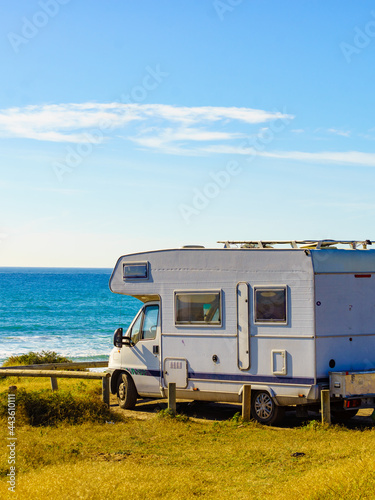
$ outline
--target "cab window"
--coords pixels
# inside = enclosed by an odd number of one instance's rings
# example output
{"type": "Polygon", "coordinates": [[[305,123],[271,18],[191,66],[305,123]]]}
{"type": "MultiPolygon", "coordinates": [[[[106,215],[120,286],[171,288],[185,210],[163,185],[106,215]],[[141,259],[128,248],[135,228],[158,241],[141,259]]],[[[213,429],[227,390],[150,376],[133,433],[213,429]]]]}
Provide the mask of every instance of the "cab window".
{"type": "Polygon", "coordinates": [[[139,340],[150,340],[156,338],[156,331],[158,322],[159,310],[159,305],[151,305],[143,308],[132,327],[130,334],[132,344],[136,344],[139,340]]]}
{"type": "Polygon", "coordinates": [[[156,335],[156,331],[158,320],[159,307],[156,305],[150,305],[145,308],[144,318],[143,320],[141,338],[145,340],[150,339],[155,339],[156,335]]]}

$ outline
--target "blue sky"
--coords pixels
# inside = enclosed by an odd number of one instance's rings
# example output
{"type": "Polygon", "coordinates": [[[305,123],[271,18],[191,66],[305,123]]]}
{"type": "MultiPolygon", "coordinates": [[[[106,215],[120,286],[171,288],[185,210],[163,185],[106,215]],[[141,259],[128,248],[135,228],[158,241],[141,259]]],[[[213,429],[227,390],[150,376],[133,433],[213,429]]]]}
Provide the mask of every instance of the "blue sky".
{"type": "Polygon", "coordinates": [[[142,1],[96,0],[3,0],[0,21],[0,64],[2,77],[0,88],[0,266],[59,266],[112,267],[118,256],[130,252],[195,244],[215,246],[218,239],[374,239],[375,110],[375,8],[371,1],[243,0],[146,0],[142,1]]]}

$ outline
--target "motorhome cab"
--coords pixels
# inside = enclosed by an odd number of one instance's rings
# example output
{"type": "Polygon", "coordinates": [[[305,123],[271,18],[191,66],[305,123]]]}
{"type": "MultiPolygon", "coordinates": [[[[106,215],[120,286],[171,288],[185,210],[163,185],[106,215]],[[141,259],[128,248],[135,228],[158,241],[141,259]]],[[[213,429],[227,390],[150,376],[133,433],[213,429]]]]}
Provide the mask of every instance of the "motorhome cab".
{"type": "Polygon", "coordinates": [[[230,402],[241,402],[243,386],[250,383],[252,394],[252,416],[260,422],[271,424],[280,420],[286,407],[295,406],[299,413],[320,403],[320,389],[330,387],[332,414],[342,418],[353,416],[360,407],[375,407],[375,250],[368,249],[371,241],[260,241],[224,242],[224,248],[187,247],[120,256],[110,279],[111,292],[137,297],[144,303],[125,334],[121,329],[116,330],[109,366],[112,393],[117,395],[121,408],[133,408],[138,398],[166,397],[169,382],[175,382],[179,399],[230,402]]]}

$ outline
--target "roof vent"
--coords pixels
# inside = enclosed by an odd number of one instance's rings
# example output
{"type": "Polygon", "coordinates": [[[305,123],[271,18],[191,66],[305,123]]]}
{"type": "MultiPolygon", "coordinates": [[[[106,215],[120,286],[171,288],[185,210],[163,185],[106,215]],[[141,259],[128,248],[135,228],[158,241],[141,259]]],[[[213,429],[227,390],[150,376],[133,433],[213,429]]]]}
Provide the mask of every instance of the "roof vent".
{"type": "Polygon", "coordinates": [[[205,247],[201,245],[185,245],[181,247],[184,249],[204,249],[205,247]]]}

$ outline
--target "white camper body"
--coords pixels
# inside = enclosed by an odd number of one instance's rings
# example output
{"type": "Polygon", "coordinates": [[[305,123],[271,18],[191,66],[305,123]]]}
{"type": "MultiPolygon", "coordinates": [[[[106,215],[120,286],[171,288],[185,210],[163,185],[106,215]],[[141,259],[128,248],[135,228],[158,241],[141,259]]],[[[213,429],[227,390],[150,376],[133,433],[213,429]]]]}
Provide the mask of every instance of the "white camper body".
{"type": "MultiPolygon", "coordinates": [[[[332,248],[333,242],[291,242],[291,248],[270,248],[270,242],[243,242],[242,248],[232,248],[229,244],[220,249],[189,247],[125,255],[118,260],[110,280],[110,291],[135,297],[145,303],[125,334],[117,330],[114,348],[110,356],[109,369],[112,374],[112,392],[117,393],[122,407],[133,407],[137,397],[165,397],[169,382],[176,383],[177,397],[182,399],[230,402],[241,402],[243,385],[251,384],[253,397],[252,412],[254,417],[265,423],[274,423],[281,415],[283,407],[293,405],[306,407],[320,402],[320,389],[329,387],[330,372],[367,372],[374,390],[358,396],[361,405],[374,406],[375,386],[371,379],[375,371],[375,250],[367,250],[367,240],[359,250],[357,242],[350,242],[350,249],[332,248]]],[[[331,392],[339,404],[338,411],[344,410],[345,395],[331,392]]]]}

